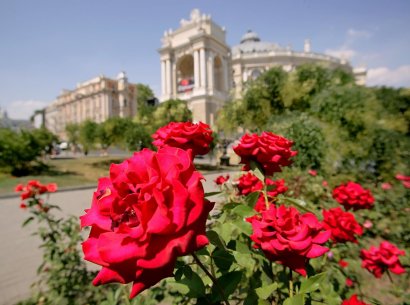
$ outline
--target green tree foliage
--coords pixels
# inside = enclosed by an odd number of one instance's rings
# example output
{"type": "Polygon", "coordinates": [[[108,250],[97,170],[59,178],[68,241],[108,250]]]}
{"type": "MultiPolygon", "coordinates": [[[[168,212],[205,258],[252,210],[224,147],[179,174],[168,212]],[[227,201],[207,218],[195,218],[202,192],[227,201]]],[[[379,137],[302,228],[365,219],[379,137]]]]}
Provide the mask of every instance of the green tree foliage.
{"type": "Polygon", "coordinates": [[[51,151],[52,143],[56,141],[56,137],[46,129],[40,129],[31,131],[23,130],[20,132],[16,132],[9,129],[2,128],[0,131],[0,170],[4,172],[10,173],[16,176],[20,176],[29,174],[39,170],[44,167],[40,157],[51,151]]]}
{"type": "Polygon", "coordinates": [[[68,140],[70,144],[74,149],[74,151],[75,151],[79,142],[79,133],[80,127],[78,124],[74,123],[71,123],[67,124],[65,129],[67,136],[68,140]]]}
{"type": "Polygon", "coordinates": [[[147,85],[141,84],[137,84],[137,98],[136,96],[137,110],[136,121],[140,123],[145,123],[145,124],[149,123],[151,114],[155,109],[155,107],[147,104],[147,100],[154,98],[154,94],[151,88],[147,85]]]}
{"type": "Polygon", "coordinates": [[[177,122],[192,121],[192,112],[189,110],[186,102],[181,100],[175,99],[170,99],[172,100],[165,101],[161,103],[157,106],[152,114],[152,119],[151,123],[154,130],[153,131],[171,122],[177,122]]]}
{"type": "Polygon", "coordinates": [[[82,145],[84,153],[85,154],[87,155],[90,150],[94,148],[96,141],[97,143],[98,129],[98,124],[90,120],[86,120],[80,125],[79,132],[79,143],[82,145]]]}

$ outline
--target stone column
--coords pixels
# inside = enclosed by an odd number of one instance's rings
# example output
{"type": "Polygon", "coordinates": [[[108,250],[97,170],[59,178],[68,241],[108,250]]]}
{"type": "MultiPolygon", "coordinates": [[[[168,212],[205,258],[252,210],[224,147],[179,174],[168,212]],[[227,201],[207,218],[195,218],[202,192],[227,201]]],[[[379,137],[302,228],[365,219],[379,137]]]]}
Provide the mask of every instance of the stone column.
{"type": "Polygon", "coordinates": [[[200,84],[199,79],[199,57],[198,50],[194,50],[194,87],[197,88],[198,88],[200,84]]]}
{"type": "Polygon", "coordinates": [[[172,95],[172,78],[171,63],[170,59],[167,59],[166,62],[166,66],[167,84],[167,94],[172,95]]]}
{"type": "Polygon", "coordinates": [[[208,54],[208,87],[210,90],[214,90],[214,55],[212,51],[209,51],[208,54]]]}
{"type": "Polygon", "coordinates": [[[199,53],[200,61],[200,87],[205,87],[206,89],[206,68],[205,49],[201,48],[203,49],[200,49],[200,55],[199,53]]]}
{"type": "Polygon", "coordinates": [[[161,84],[162,96],[166,95],[167,94],[166,89],[166,70],[165,61],[163,60],[161,60],[161,84]]]}
{"type": "Polygon", "coordinates": [[[226,58],[224,57],[222,61],[223,75],[223,79],[224,91],[227,92],[229,91],[229,73],[228,69],[229,69],[228,63],[226,58]]]}

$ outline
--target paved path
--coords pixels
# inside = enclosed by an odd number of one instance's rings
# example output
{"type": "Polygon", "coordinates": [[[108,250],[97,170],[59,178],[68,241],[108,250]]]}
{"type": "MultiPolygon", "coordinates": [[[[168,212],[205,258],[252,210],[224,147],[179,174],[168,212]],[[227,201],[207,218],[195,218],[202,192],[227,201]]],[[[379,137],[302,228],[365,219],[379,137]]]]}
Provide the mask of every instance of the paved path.
{"type": "MultiPolygon", "coordinates": [[[[30,285],[36,280],[36,269],[40,265],[42,253],[38,247],[40,241],[35,237],[29,235],[35,231],[36,226],[33,222],[24,228],[20,226],[27,216],[27,214],[19,208],[20,201],[18,197],[12,198],[0,199],[0,226],[1,224],[0,236],[0,305],[12,305],[30,295],[30,285]]],[[[51,195],[49,202],[53,204],[58,204],[66,215],[74,215],[79,216],[84,213],[84,209],[89,208],[94,189],[87,189],[83,190],[78,190],[59,192],[51,195]]],[[[204,184],[205,192],[215,191],[215,186],[213,180],[220,174],[209,174],[205,176],[206,180],[204,184]]]]}

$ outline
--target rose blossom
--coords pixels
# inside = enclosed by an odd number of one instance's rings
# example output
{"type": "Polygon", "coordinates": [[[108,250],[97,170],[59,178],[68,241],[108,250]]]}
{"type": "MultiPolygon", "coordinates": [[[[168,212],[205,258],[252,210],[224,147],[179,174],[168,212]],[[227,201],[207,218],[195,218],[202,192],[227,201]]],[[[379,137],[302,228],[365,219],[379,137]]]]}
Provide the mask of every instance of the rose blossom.
{"type": "Polygon", "coordinates": [[[331,238],[333,242],[337,243],[352,242],[357,243],[356,236],[362,235],[363,231],[361,226],[357,222],[354,215],[348,212],[345,212],[339,207],[327,210],[323,210],[322,213],[324,218],[323,223],[324,228],[331,231],[331,238]]]}
{"type": "Polygon", "coordinates": [[[220,185],[222,185],[228,181],[230,176],[228,175],[230,174],[226,175],[225,177],[222,175],[219,176],[214,180],[215,184],[220,185]]]}
{"type": "Polygon", "coordinates": [[[369,220],[365,220],[363,224],[363,227],[367,229],[370,229],[373,225],[373,223],[369,220]]]}
{"type": "Polygon", "coordinates": [[[410,176],[408,176],[401,174],[397,174],[395,177],[396,179],[401,181],[403,186],[406,188],[410,188],[410,176]]]}
{"type": "Polygon", "coordinates": [[[358,299],[356,294],[354,294],[349,298],[351,299],[345,300],[343,301],[341,305],[369,305],[369,304],[359,300],[358,299]]]}
{"type": "Polygon", "coordinates": [[[81,227],[91,226],[90,236],[83,244],[85,259],[103,267],[93,281],[94,285],[116,282],[125,283],[134,282],[130,297],[134,297],[142,291],[163,279],[172,275],[177,257],[189,254],[209,244],[205,232],[205,223],[213,204],[204,198],[204,190],[201,181],[203,177],[194,167],[190,153],[181,149],[172,147],[164,147],[155,152],[145,148],[120,164],[112,164],[110,168],[110,177],[101,178],[93,198],[92,205],[81,218],[81,227]]]}
{"type": "Polygon", "coordinates": [[[245,196],[256,191],[259,191],[263,189],[263,185],[262,181],[250,172],[248,172],[240,177],[238,180],[237,186],[239,193],[239,195],[243,195],[245,196]]]}
{"type": "Polygon", "coordinates": [[[347,277],[345,283],[346,286],[349,287],[349,288],[354,286],[354,282],[351,278],[347,277]]]}
{"type": "Polygon", "coordinates": [[[328,188],[328,182],[325,180],[322,181],[322,186],[326,188],[327,186],[328,188]]]}
{"type": "Polygon", "coordinates": [[[288,166],[293,162],[289,159],[297,154],[297,152],[290,150],[293,142],[285,138],[270,132],[263,132],[260,136],[257,134],[245,134],[241,139],[238,145],[233,148],[236,154],[241,157],[240,163],[244,164],[243,170],[250,170],[250,163],[253,161],[260,165],[266,176],[270,176],[277,172],[281,172],[281,167],[288,166]]]}
{"type": "Polygon", "coordinates": [[[56,192],[57,190],[57,184],[55,183],[50,183],[46,185],[42,184],[37,180],[29,180],[27,184],[28,185],[18,184],[15,188],[15,192],[21,192],[20,197],[23,201],[29,198],[33,198],[37,195],[40,195],[49,192],[56,192]]]}
{"type": "MultiPolygon", "coordinates": [[[[275,202],[277,195],[285,193],[288,189],[288,188],[285,184],[285,183],[284,179],[272,180],[268,178],[266,180],[267,190],[268,188],[267,195],[268,203],[270,204],[275,202]]],[[[267,206],[266,201],[263,194],[261,193],[254,207],[255,210],[260,213],[261,212],[266,210],[267,206]]]]}
{"type": "Polygon", "coordinates": [[[360,256],[362,259],[362,267],[366,269],[373,274],[376,278],[380,278],[387,269],[396,274],[400,274],[405,273],[405,269],[402,266],[399,260],[399,255],[405,255],[405,251],[399,249],[394,245],[386,241],[382,241],[378,249],[377,247],[371,246],[369,250],[363,249],[361,251],[360,256]]]}
{"type": "Polygon", "coordinates": [[[329,249],[321,245],[329,239],[331,231],[324,231],[322,226],[314,214],[310,213],[300,214],[298,210],[292,207],[280,206],[271,205],[268,210],[262,212],[260,216],[255,216],[246,220],[252,224],[253,230],[251,238],[254,243],[254,248],[260,248],[269,260],[278,262],[288,267],[306,277],[306,264],[310,258],[316,258],[326,253],[329,249]]]}
{"type": "Polygon", "coordinates": [[[374,203],[374,198],[369,190],[365,189],[359,184],[350,181],[345,184],[340,185],[333,190],[333,198],[342,205],[343,205],[346,210],[353,209],[353,210],[364,209],[368,209],[372,207],[374,203]]]}
{"type": "Polygon", "coordinates": [[[213,140],[212,131],[209,125],[201,122],[195,124],[191,122],[172,122],[167,125],[158,129],[152,136],[154,140],[152,144],[158,148],[169,146],[181,148],[185,150],[192,149],[193,157],[197,155],[206,155],[210,150],[210,145],[213,140]]]}
{"type": "Polygon", "coordinates": [[[342,259],[337,263],[343,268],[344,268],[348,266],[350,264],[342,259]]]}
{"type": "Polygon", "coordinates": [[[317,177],[317,171],[312,169],[311,168],[308,172],[308,174],[315,177],[316,175],[317,177]]]}
{"type": "Polygon", "coordinates": [[[389,190],[393,187],[392,186],[390,183],[386,182],[381,184],[381,188],[384,190],[389,190]]]}

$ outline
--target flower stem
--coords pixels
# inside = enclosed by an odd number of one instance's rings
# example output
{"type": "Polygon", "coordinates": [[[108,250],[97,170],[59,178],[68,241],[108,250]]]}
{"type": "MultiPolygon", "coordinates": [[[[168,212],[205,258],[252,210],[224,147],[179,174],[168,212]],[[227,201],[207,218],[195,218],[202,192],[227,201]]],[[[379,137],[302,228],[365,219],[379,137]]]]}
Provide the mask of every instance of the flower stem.
{"type": "Polygon", "coordinates": [[[389,271],[390,270],[385,270],[388,272],[386,272],[391,283],[395,283],[393,281],[393,279],[389,271]]]}
{"type": "Polygon", "coordinates": [[[219,285],[216,279],[207,269],[199,259],[195,253],[192,253],[192,255],[195,261],[198,265],[206,274],[212,281],[214,285],[218,290],[224,301],[225,305],[230,305],[225,295],[223,290],[219,285]]]}
{"type": "Polygon", "coordinates": [[[293,278],[292,269],[289,268],[289,293],[290,297],[293,297],[293,278]]]}

